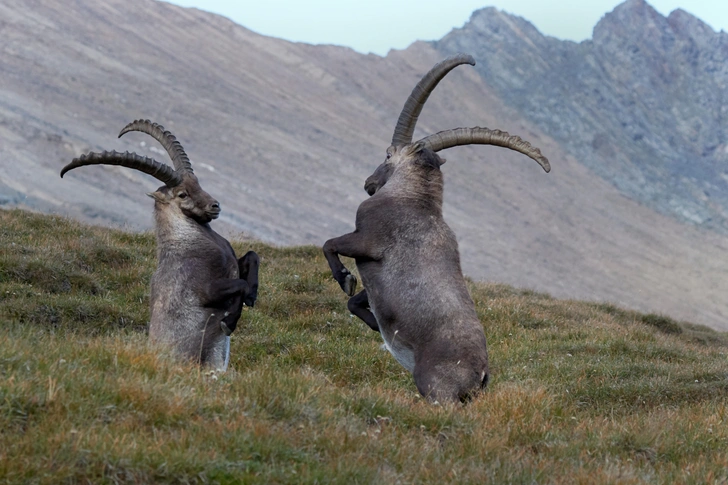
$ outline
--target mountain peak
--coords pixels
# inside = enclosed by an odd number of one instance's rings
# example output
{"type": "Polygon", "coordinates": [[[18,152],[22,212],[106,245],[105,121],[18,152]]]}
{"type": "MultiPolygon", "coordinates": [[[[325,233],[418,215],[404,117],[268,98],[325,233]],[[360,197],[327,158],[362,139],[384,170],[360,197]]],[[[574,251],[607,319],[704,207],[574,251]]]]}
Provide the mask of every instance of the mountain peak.
{"type": "Polygon", "coordinates": [[[595,44],[605,46],[610,45],[617,49],[623,49],[628,44],[634,45],[655,46],[659,45],[660,50],[669,50],[674,41],[685,40],[694,41],[704,45],[711,42],[716,33],[709,25],[685,10],[677,9],[671,12],[668,17],[663,16],[649,4],[643,0],[627,0],[605,15],[594,28],[593,37],[595,44]]]}
{"type": "Polygon", "coordinates": [[[627,0],[601,18],[594,28],[593,33],[593,39],[595,43],[601,43],[613,37],[643,38],[665,29],[668,20],[644,0],[627,0]]]}
{"type": "Polygon", "coordinates": [[[493,7],[486,7],[473,12],[469,20],[465,25],[462,30],[479,32],[488,32],[492,34],[501,34],[505,35],[509,32],[513,32],[519,37],[542,37],[542,35],[534,25],[524,18],[493,7]]]}
{"type": "Polygon", "coordinates": [[[677,9],[670,13],[667,19],[672,28],[678,35],[699,39],[709,39],[716,33],[711,27],[700,19],[685,10],[677,9]]]}

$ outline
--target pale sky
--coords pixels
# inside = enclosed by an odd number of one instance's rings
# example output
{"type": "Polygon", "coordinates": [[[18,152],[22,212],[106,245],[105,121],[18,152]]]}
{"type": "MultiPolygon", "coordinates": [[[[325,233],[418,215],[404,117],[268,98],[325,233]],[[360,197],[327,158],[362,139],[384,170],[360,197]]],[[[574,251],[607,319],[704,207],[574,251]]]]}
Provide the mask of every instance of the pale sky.
{"type": "MultiPolygon", "coordinates": [[[[617,0],[384,0],[172,0],[175,4],[194,7],[220,14],[260,34],[299,42],[333,44],[347,46],[360,52],[384,55],[392,48],[403,49],[416,40],[434,40],[442,37],[453,28],[463,26],[475,9],[492,6],[527,19],[542,33],[562,39],[580,41],[591,37],[593,27],[603,15],[622,2],[617,0]]],[[[681,8],[700,18],[716,31],[728,30],[728,0],[647,0],[651,5],[665,16],[675,9],[681,8]]]]}

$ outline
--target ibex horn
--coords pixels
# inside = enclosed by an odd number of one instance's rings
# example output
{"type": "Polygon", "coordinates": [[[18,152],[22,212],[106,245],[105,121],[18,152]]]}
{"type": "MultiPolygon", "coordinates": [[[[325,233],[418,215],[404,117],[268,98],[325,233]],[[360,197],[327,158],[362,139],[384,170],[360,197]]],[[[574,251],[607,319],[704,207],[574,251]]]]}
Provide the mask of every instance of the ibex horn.
{"type": "Polygon", "coordinates": [[[436,64],[418,83],[412,91],[407,100],[399,116],[392,140],[391,145],[395,146],[404,145],[411,143],[417,121],[427,99],[439,82],[453,69],[459,65],[464,64],[475,65],[475,61],[472,56],[465,54],[457,54],[451,56],[436,64]]]}
{"type": "Polygon", "coordinates": [[[425,147],[437,152],[451,147],[474,144],[493,145],[508,148],[519,152],[535,160],[546,172],[550,171],[550,164],[547,158],[541,154],[540,150],[519,137],[499,130],[491,130],[487,128],[475,127],[473,128],[458,128],[440,132],[426,137],[417,142],[425,147]]]}
{"type": "Polygon", "coordinates": [[[180,185],[183,177],[169,166],[161,163],[151,158],[145,157],[129,152],[121,153],[114,151],[105,151],[100,153],[92,152],[74,159],[62,169],[60,176],[63,177],[65,173],[71,170],[82,166],[93,165],[113,165],[122,166],[138,170],[156,178],[171,188],[180,185]]]}
{"type": "Polygon", "coordinates": [[[186,172],[193,172],[189,158],[180,143],[172,133],[164,129],[164,127],[149,120],[143,120],[139,119],[130,123],[121,130],[118,138],[131,131],[137,131],[145,133],[151,136],[156,140],[164,147],[171,159],[176,170],[181,173],[186,172]]]}

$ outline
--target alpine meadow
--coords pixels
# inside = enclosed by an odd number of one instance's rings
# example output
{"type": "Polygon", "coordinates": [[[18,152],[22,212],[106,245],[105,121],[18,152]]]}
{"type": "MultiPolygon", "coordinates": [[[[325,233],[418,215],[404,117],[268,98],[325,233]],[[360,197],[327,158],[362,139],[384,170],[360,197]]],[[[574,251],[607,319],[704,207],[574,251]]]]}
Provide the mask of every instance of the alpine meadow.
{"type": "Polygon", "coordinates": [[[0,214],[0,429],[0,478],[5,483],[443,483],[724,483],[728,476],[728,336],[705,327],[607,305],[558,299],[502,285],[468,282],[488,339],[492,378],[485,393],[468,405],[433,406],[418,394],[410,374],[381,348],[381,338],[346,312],[346,297],[332,278],[320,248],[311,246],[279,248],[247,240],[233,242],[236,253],[252,247],[261,258],[259,303],[245,311],[232,338],[230,371],[212,375],[197,366],[183,365],[166,352],[147,344],[148,282],[156,264],[154,236],[149,233],[135,234],[84,225],[63,218],[4,210],[0,214]]]}

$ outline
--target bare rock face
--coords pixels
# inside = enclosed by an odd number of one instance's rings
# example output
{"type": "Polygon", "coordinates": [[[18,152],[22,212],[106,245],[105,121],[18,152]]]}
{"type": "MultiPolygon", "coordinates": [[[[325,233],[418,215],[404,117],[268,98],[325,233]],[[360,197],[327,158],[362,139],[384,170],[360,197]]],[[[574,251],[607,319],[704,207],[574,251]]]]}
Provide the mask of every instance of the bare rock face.
{"type": "Polygon", "coordinates": [[[550,135],[594,172],[611,183],[627,196],[660,212],[707,229],[728,233],[728,104],[728,34],[715,32],[700,20],[681,10],[675,10],[667,19],[642,0],[628,0],[603,17],[594,30],[593,39],[578,44],[542,36],[528,21],[491,9],[478,10],[462,29],[456,29],[433,45],[443,53],[465,51],[473,53],[479,63],[475,68],[503,100],[550,135]]]}

